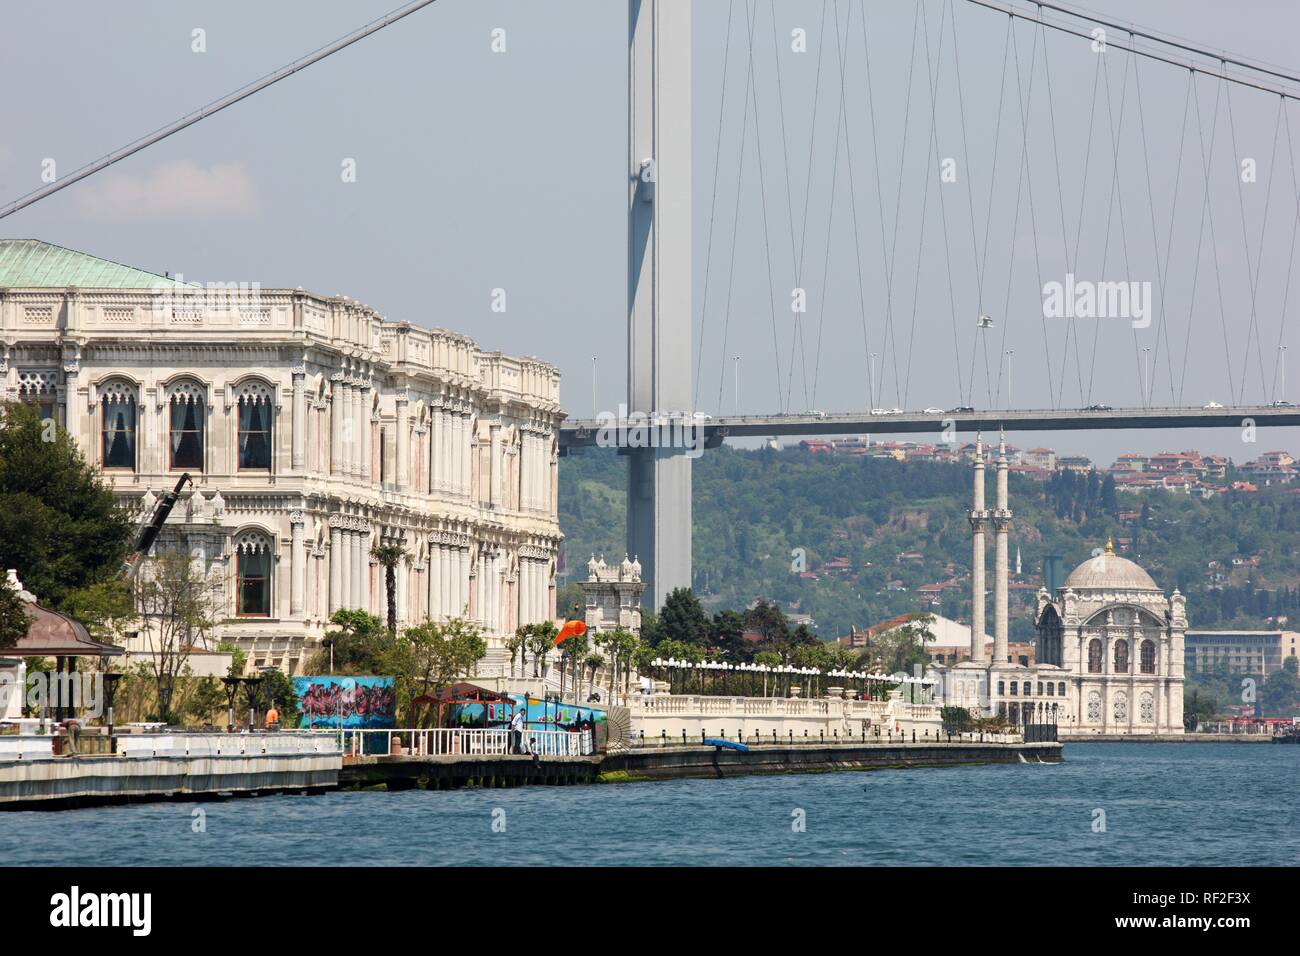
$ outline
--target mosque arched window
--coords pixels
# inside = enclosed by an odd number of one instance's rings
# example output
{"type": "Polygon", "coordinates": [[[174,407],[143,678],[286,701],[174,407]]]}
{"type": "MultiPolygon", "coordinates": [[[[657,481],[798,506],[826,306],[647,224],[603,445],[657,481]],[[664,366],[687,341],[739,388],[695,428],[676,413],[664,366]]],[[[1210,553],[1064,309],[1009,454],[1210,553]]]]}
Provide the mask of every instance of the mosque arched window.
{"type": "Polygon", "coordinates": [[[1094,638],[1089,642],[1088,655],[1088,673],[1101,673],[1103,668],[1102,666],[1103,656],[1102,644],[1100,638],[1094,638]]]}
{"type": "Polygon", "coordinates": [[[114,380],[100,387],[101,425],[101,462],[104,469],[121,469],[134,470],[136,466],[138,396],[136,386],[124,381],[114,380]]]}
{"type": "Polygon", "coordinates": [[[1063,681],[1058,683],[1058,696],[1064,697],[1066,694],[1066,685],[1063,681]]]}
{"type": "Polygon", "coordinates": [[[1046,686],[1046,690],[1047,696],[1054,696],[1055,690],[1055,686],[1054,682],[1047,682],[1046,686]]]}
{"type": "Polygon", "coordinates": [[[1153,641],[1149,639],[1144,639],[1140,646],[1140,663],[1141,673],[1146,674],[1154,674],[1156,669],[1156,656],[1155,645],[1153,641]]]}
{"type": "Polygon", "coordinates": [[[204,453],[206,406],[206,389],[196,382],[185,379],[167,388],[167,402],[169,409],[169,437],[168,444],[169,468],[175,470],[202,471],[204,466],[204,453]]]}
{"type": "Polygon", "coordinates": [[[1116,673],[1128,673],[1129,669],[1129,648],[1128,641],[1124,639],[1116,640],[1114,651],[1114,667],[1116,673]]]}
{"type": "Polygon", "coordinates": [[[273,546],[269,537],[261,532],[251,531],[241,534],[236,540],[234,546],[236,565],[236,612],[238,616],[271,617],[273,546]]]}

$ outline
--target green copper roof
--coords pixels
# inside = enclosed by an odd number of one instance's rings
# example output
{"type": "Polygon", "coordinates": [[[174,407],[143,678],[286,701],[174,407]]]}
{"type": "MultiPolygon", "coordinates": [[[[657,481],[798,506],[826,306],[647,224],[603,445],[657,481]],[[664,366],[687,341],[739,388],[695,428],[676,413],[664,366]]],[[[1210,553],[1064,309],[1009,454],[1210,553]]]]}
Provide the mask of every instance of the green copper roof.
{"type": "Polygon", "coordinates": [[[177,280],[41,241],[30,239],[0,239],[0,287],[19,288],[64,288],[72,286],[88,289],[148,289],[174,287],[188,285],[177,280]]]}

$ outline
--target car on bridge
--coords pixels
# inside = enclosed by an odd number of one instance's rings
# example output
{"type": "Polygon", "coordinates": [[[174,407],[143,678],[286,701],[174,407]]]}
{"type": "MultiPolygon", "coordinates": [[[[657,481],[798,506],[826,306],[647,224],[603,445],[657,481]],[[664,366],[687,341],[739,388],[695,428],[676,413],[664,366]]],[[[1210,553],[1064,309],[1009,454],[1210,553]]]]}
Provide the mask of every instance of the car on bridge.
{"type": "Polygon", "coordinates": [[[935,407],[928,407],[923,410],[922,414],[945,414],[944,409],[935,407]]]}
{"type": "Polygon", "coordinates": [[[1083,410],[1092,411],[1109,411],[1113,410],[1112,407],[1106,404],[1096,403],[1088,406],[1083,410]]]}
{"type": "Polygon", "coordinates": [[[1294,407],[1293,403],[1283,400],[1278,400],[1271,403],[1270,407],[1280,408],[1287,407],[1294,407]]]}
{"type": "Polygon", "coordinates": [[[974,413],[975,409],[971,406],[961,405],[948,410],[951,413],[974,413]]]}
{"type": "Polygon", "coordinates": [[[1204,409],[1219,409],[1224,408],[1224,405],[1216,401],[1210,401],[1203,406],[1204,409]]]}

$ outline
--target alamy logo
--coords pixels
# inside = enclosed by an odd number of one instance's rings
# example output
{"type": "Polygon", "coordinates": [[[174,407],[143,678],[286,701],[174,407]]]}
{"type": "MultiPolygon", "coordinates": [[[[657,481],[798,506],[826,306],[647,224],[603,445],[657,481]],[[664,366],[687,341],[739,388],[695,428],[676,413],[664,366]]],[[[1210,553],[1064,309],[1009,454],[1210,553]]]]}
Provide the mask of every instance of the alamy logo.
{"type": "Polygon", "coordinates": [[[69,893],[58,893],[51,897],[50,926],[62,928],[91,927],[130,927],[136,937],[149,936],[151,931],[151,893],[81,893],[78,886],[73,885],[69,893]]]}
{"type": "Polygon", "coordinates": [[[1043,285],[1043,313],[1046,318],[1121,318],[1130,320],[1134,329],[1142,329],[1151,326],[1152,285],[1149,281],[1101,282],[1076,279],[1074,273],[1067,273],[1064,283],[1052,281],[1043,285]]]}
{"type": "Polygon", "coordinates": [[[602,412],[596,417],[599,427],[596,437],[596,446],[604,448],[683,448],[688,458],[699,458],[704,451],[705,435],[703,426],[692,418],[679,415],[666,416],[659,413],[628,412],[627,405],[620,404],[618,413],[602,412]]]}
{"type": "MultiPolygon", "coordinates": [[[[58,672],[32,672],[26,676],[25,703],[34,713],[42,715],[55,708],[69,707],[79,712],[86,718],[97,718],[104,715],[103,677],[102,673],[58,672]]],[[[9,673],[0,674],[0,713],[6,712],[13,695],[21,689],[9,673]]]]}

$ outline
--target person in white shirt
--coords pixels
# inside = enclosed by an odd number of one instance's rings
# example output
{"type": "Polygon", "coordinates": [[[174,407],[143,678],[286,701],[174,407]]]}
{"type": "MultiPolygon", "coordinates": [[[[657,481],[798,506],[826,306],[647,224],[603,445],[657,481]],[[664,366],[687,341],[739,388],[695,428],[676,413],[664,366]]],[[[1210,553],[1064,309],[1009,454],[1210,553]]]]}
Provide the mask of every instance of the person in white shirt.
{"type": "Polygon", "coordinates": [[[522,738],[523,734],[524,716],[521,709],[516,709],[512,715],[509,723],[510,735],[510,747],[511,753],[518,754],[523,753],[522,738]]]}

